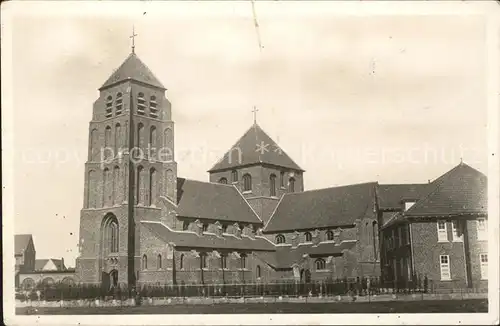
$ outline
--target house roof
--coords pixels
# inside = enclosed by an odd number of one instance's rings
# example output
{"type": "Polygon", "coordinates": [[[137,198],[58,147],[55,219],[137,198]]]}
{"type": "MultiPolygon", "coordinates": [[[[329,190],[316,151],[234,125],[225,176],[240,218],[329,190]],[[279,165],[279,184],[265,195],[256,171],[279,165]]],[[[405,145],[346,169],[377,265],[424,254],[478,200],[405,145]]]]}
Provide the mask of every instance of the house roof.
{"type": "Polygon", "coordinates": [[[266,164],[293,169],[299,171],[305,171],[297,165],[262,129],[256,122],[245,133],[224,155],[208,172],[213,172],[250,164],[266,164]]]}
{"type": "Polygon", "coordinates": [[[407,200],[418,200],[428,192],[431,186],[428,182],[423,184],[379,184],[377,188],[377,196],[379,208],[383,210],[392,209],[401,209],[402,201],[407,200]]]}
{"type": "Polygon", "coordinates": [[[320,228],[351,225],[355,224],[355,220],[359,218],[363,218],[368,212],[372,212],[374,208],[376,182],[351,185],[321,189],[302,192],[285,194],[265,227],[264,232],[269,233],[280,231],[285,231],[320,228]]]}
{"type": "Polygon", "coordinates": [[[429,217],[448,217],[460,215],[476,214],[483,215],[487,214],[487,177],[477,170],[464,163],[461,163],[431,183],[429,189],[425,195],[421,198],[410,208],[406,211],[395,214],[384,223],[383,229],[410,218],[415,219],[429,217]]]}
{"type": "Polygon", "coordinates": [[[29,244],[32,239],[32,235],[30,234],[16,234],[15,237],[15,254],[17,255],[22,254],[24,250],[28,247],[29,244]]]}
{"type": "Polygon", "coordinates": [[[178,247],[206,248],[219,249],[235,249],[261,251],[275,251],[275,246],[271,242],[264,238],[258,236],[253,239],[245,236],[240,238],[230,235],[225,235],[218,237],[214,234],[204,234],[200,236],[192,232],[184,231],[173,231],[165,225],[159,222],[147,221],[141,221],[141,224],[147,228],[159,238],[168,243],[172,243],[178,247]]]}
{"type": "Polygon", "coordinates": [[[163,89],[166,89],[161,83],[154,75],[150,69],[143,63],[135,53],[131,53],[119,67],[111,75],[101,87],[100,89],[107,87],[122,81],[129,80],[134,80],[163,89]]]}
{"type": "Polygon", "coordinates": [[[182,178],[177,178],[177,216],[226,221],[257,223],[262,223],[258,216],[253,210],[246,200],[235,186],[226,184],[212,183],[186,179],[182,178]]]}
{"type": "Polygon", "coordinates": [[[49,261],[52,261],[56,267],[58,271],[62,271],[66,270],[66,268],[62,259],[55,259],[52,258],[48,259],[36,259],[35,262],[35,271],[39,271],[43,270],[43,269],[49,261]]]}
{"type": "Polygon", "coordinates": [[[276,252],[260,252],[255,255],[272,267],[276,269],[290,269],[294,263],[300,262],[303,258],[305,254],[308,254],[311,258],[333,256],[342,254],[343,251],[350,249],[356,245],[356,241],[348,241],[337,244],[330,242],[324,242],[315,246],[311,244],[302,244],[295,248],[291,249],[289,247],[277,248],[276,252]]]}

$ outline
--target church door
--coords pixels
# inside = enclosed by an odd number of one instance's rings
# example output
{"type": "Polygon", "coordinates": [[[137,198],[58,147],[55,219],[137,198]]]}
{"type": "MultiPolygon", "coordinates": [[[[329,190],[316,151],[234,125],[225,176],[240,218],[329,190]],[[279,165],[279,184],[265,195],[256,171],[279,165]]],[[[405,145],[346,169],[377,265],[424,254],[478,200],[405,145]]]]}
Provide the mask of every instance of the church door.
{"type": "Polygon", "coordinates": [[[109,289],[110,285],[110,274],[107,273],[103,271],[102,273],[101,280],[101,285],[102,289],[107,291],[109,289]]]}
{"type": "Polygon", "coordinates": [[[118,286],[118,272],[117,270],[113,270],[109,273],[110,283],[110,288],[114,288],[118,286]]]}

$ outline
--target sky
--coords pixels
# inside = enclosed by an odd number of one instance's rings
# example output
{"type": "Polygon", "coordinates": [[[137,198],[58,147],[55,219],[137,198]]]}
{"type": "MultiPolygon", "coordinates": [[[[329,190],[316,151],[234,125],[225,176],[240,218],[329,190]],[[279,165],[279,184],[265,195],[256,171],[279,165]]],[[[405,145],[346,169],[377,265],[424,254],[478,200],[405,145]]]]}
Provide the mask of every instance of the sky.
{"type": "Polygon", "coordinates": [[[175,142],[179,176],[208,181],[208,168],[253,124],[252,106],[258,107],[257,122],[305,172],[305,189],[312,189],[372,181],[383,183],[420,183],[436,178],[459,163],[460,159],[484,173],[488,168],[486,79],[487,75],[486,29],[483,17],[472,15],[349,15],[336,13],[329,2],[315,5],[274,2],[256,3],[258,34],[253,21],[251,3],[209,3],[163,4],[161,11],[151,3],[144,2],[122,15],[117,5],[98,12],[86,10],[62,14],[56,11],[26,10],[12,18],[12,79],[14,213],[15,233],[33,233],[38,258],[64,258],[68,266],[73,266],[78,250],[79,215],[83,204],[84,163],[87,157],[88,128],[94,102],[98,97],[98,89],[130,53],[132,24],[136,32],[136,53],[166,87],[175,123],[175,142]],[[259,49],[258,33],[263,47],[259,49]]]}

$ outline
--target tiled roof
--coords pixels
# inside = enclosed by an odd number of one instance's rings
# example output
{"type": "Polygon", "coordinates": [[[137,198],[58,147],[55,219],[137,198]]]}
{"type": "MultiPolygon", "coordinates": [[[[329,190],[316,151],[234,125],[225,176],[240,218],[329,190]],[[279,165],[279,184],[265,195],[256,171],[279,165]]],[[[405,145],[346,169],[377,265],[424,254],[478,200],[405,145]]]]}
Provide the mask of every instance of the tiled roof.
{"type": "Polygon", "coordinates": [[[58,271],[62,271],[66,270],[66,268],[64,264],[62,259],[36,259],[35,262],[35,271],[39,271],[43,270],[43,269],[50,260],[53,262],[56,267],[58,271]]]}
{"type": "Polygon", "coordinates": [[[178,200],[177,215],[184,217],[188,217],[204,219],[211,219],[225,221],[256,223],[262,223],[259,218],[236,187],[232,185],[204,182],[181,178],[177,178],[177,194],[178,200]]]}
{"type": "Polygon", "coordinates": [[[165,89],[165,88],[161,83],[154,75],[151,71],[138,57],[135,53],[131,53],[126,59],[119,67],[117,70],[112,73],[112,74],[101,87],[100,89],[110,86],[121,81],[128,80],[133,80],[137,81],[160,88],[165,89]]]}
{"type": "Polygon", "coordinates": [[[244,165],[262,163],[293,169],[299,171],[303,171],[261,128],[258,124],[254,123],[247,131],[213,167],[208,172],[212,172],[231,168],[244,165]]]}
{"type": "Polygon", "coordinates": [[[378,185],[377,190],[377,194],[378,202],[380,209],[401,209],[403,200],[418,200],[428,192],[431,186],[428,182],[424,184],[382,184],[378,185]]]}
{"type": "Polygon", "coordinates": [[[167,243],[172,243],[179,247],[205,248],[222,249],[237,249],[244,250],[267,251],[274,251],[276,246],[263,237],[255,237],[254,239],[244,236],[240,239],[230,235],[224,235],[220,238],[213,234],[204,234],[200,236],[192,232],[182,231],[173,231],[163,224],[158,222],[146,221],[141,221],[141,224],[147,228],[161,239],[167,243]]]}
{"type": "Polygon", "coordinates": [[[32,239],[32,235],[30,234],[16,234],[15,237],[15,255],[22,254],[25,249],[26,251],[27,246],[28,246],[31,239],[32,239]]]}
{"type": "Polygon", "coordinates": [[[477,170],[464,163],[460,164],[433,182],[432,181],[433,188],[428,195],[420,200],[407,211],[403,214],[408,217],[431,216],[450,216],[464,214],[487,214],[487,177],[477,170]]]}
{"type": "Polygon", "coordinates": [[[296,193],[285,194],[270,219],[264,230],[268,233],[280,231],[285,231],[310,229],[339,226],[353,225],[356,219],[364,217],[367,213],[372,212],[374,208],[376,183],[365,183],[359,184],[314,190],[296,193]]]}
{"type": "Polygon", "coordinates": [[[292,249],[289,247],[277,248],[275,253],[262,252],[256,253],[257,257],[258,257],[272,267],[276,269],[290,269],[294,263],[300,262],[303,258],[305,254],[308,254],[311,258],[333,256],[342,254],[343,249],[344,250],[350,249],[356,245],[356,241],[348,241],[338,244],[327,242],[321,243],[317,246],[310,244],[304,244],[292,249]]]}

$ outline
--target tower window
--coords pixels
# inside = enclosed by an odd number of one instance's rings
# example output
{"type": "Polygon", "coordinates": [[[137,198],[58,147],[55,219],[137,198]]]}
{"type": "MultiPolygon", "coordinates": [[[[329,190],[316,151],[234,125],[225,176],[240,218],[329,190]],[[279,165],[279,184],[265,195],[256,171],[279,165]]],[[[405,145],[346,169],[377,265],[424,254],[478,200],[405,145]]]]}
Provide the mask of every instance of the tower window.
{"type": "Polygon", "coordinates": [[[238,180],[238,174],[237,170],[233,170],[231,174],[232,176],[232,182],[237,182],[238,180]]]}
{"type": "Polygon", "coordinates": [[[243,191],[251,191],[252,189],[252,179],[250,175],[251,174],[245,174],[243,177],[243,191]]]}
{"type": "Polygon", "coordinates": [[[151,96],[150,99],[149,105],[150,109],[150,116],[154,118],[158,118],[158,112],[156,98],[155,96],[151,96]]]}
{"type": "Polygon", "coordinates": [[[137,110],[138,114],[143,115],[145,114],[145,110],[146,106],[144,97],[144,93],[140,92],[139,94],[138,92],[137,106],[137,110]]]}
{"type": "Polygon", "coordinates": [[[227,179],[223,177],[224,178],[220,178],[219,181],[220,184],[227,184],[228,183],[227,179]]]}
{"type": "Polygon", "coordinates": [[[116,97],[115,103],[115,107],[116,111],[115,110],[115,115],[119,115],[122,114],[123,104],[122,94],[123,93],[119,92],[116,97]]]}
{"type": "Polygon", "coordinates": [[[289,180],[289,192],[294,192],[295,190],[295,180],[292,176],[289,180]]]}
{"type": "Polygon", "coordinates": [[[112,117],[112,111],[113,101],[112,96],[108,96],[106,100],[106,112],[105,117],[108,118],[112,117]]]}
{"type": "Polygon", "coordinates": [[[275,197],[276,195],[276,175],[272,174],[270,176],[270,196],[275,197]]]}

